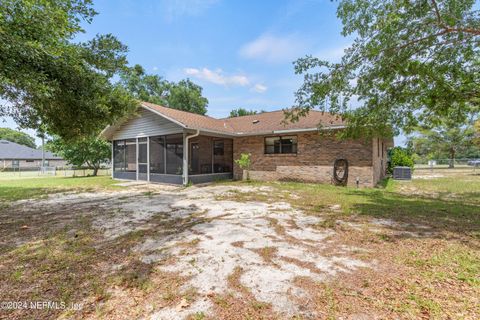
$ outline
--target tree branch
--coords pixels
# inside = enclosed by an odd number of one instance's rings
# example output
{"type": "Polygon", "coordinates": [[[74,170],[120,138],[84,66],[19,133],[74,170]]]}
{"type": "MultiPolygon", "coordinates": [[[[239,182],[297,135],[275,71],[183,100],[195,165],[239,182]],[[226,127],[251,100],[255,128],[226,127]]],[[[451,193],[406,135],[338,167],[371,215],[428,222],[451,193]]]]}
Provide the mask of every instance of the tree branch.
{"type": "Polygon", "coordinates": [[[454,28],[450,27],[445,24],[441,17],[440,11],[437,4],[436,0],[431,0],[439,26],[443,29],[448,33],[455,32],[461,32],[470,33],[476,35],[480,35],[480,31],[479,29],[469,28],[458,28],[460,27],[454,28]]]}
{"type": "Polygon", "coordinates": [[[436,0],[431,0],[435,13],[435,14],[437,18],[438,23],[441,27],[445,29],[446,27],[446,26],[442,20],[438,6],[436,2],[436,0]]]}

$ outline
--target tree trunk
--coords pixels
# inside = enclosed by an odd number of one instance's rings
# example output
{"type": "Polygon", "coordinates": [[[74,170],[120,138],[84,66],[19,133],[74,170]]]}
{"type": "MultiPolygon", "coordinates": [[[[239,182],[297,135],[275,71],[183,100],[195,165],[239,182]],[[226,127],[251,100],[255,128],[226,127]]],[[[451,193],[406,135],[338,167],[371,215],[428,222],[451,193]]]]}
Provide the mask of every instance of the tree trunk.
{"type": "Polygon", "coordinates": [[[449,168],[454,168],[455,154],[455,150],[456,149],[452,148],[450,150],[450,155],[449,168]]]}
{"type": "Polygon", "coordinates": [[[93,175],[92,173],[93,176],[97,176],[98,170],[99,168],[98,167],[94,167],[93,170],[93,175]]]}

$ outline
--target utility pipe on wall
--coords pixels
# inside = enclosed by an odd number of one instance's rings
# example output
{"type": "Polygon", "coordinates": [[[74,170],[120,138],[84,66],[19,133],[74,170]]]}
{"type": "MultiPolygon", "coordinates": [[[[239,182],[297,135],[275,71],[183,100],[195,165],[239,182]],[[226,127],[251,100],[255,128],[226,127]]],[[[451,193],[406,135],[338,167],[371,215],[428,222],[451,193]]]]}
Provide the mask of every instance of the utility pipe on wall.
{"type": "Polygon", "coordinates": [[[188,184],[188,170],[189,146],[189,140],[192,138],[199,136],[200,132],[201,131],[197,129],[195,134],[188,136],[189,135],[184,135],[183,161],[183,175],[182,173],[183,179],[183,184],[184,186],[188,184]]]}

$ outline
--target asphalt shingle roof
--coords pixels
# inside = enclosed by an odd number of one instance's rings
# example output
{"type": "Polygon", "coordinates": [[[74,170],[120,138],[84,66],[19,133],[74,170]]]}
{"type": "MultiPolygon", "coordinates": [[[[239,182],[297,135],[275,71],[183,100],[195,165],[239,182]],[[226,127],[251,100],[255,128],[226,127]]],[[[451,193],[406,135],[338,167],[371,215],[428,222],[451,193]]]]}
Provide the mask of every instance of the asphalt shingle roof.
{"type": "Polygon", "coordinates": [[[234,135],[263,134],[276,131],[289,130],[313,129],[321,126],[325,128],[332,128],[344,126],[345,122],[339,117],[326,112],[311,110],[306,117],[300,117],[297,122],[286,122],[283,110],[262,113],[238,117],[219,119],[178,110],[153,104],[152,103],[142,102],[141,104],[147,108],[153,110],[166,117],[188,128],[212,131],[234,135]]]}
{"type": "MultiPolygon", "coordinates": [[[[0,140],[0,159],[6,159],[31,160],[42,159],[42,151],[12,142],[5,140],[0,140]]],[[[45,151],[45,159],[50,160],[63,159],[57,156],[50,152],[45,151]]]]}

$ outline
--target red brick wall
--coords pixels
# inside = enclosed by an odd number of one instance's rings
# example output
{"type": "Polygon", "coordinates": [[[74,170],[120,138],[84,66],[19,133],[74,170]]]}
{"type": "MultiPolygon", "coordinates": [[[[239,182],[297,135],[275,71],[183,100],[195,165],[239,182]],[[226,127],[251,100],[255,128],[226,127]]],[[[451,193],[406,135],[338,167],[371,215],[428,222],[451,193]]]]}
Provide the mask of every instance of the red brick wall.
{"type": "Polygon", "coordinates": [[[372,158],[373,160],[373,179],[375,184],[382,180],[386,176],[387,162],[387,151],[388,147],[393,147],[393,138],[384,138],[386,139],[378,138],[373,138],[372,158]]]}
{"type": "MultiPolygon", "coordinates": [[[[234,139],[234,159],[238,159],[241,153],[250,153],[252,162],[251,173],[252,179],[267,180],[283,179],[330,183],[333,172],[333,164],[336,158],[346,158],[349,163],[349,185],[355,185],[355,180],[358,178],[362,186],[372,186],[376,183],[373,172],[373,162],[372,141],[363,139],[353,140],[339,140],[332,136],[320,135],[316,132],[296,134],[298,141],[298,149],[297,154],[264,154],[264,136],[241,137],[234,139]]],[[[241,179],[243,174],[242,170],[235,164],[234,169],[234,178],[241,179]]]]}

